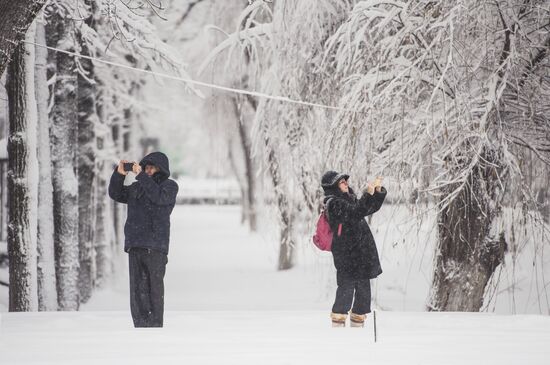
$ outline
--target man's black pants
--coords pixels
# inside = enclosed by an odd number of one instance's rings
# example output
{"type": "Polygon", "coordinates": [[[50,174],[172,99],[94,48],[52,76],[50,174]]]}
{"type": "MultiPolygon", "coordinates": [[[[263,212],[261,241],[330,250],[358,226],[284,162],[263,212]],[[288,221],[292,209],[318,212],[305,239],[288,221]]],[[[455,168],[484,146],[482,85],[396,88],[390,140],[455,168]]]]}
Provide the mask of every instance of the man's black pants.
{"type": "Polygon", "coordinates": [[[131,248],[129,253],[130,304],[132,317],[135,327],[163,327],[164,299],[164,285],[163,281],[167,262],[167,255],[159,251],[141,248],[131,248]]]}
{"type": "Polygon", "coordinates": [[[338,285],[335,302],[332,309],[333,313],[347,314],[351,309],[353,313],[361,315],[366,314],[371,312],[370,303],[371,305],[371,290],[369,278],[364,280],[347,280],[338,285]],[[353,308],[351,307],[353,302],[353,308]]]}

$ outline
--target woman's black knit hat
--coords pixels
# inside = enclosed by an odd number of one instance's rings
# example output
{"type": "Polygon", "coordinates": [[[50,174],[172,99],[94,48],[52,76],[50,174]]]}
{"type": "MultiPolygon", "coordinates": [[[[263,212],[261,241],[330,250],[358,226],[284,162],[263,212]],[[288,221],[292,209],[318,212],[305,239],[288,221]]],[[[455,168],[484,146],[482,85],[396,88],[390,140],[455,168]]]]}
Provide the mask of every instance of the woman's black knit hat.
{"type": "Polygon", "coordinates": [[[330,170],[324,173],[321,180],[321,184],[323,188],[328,188],[335,187],[341,179],[349,180],[349,175],[330,170]]]}

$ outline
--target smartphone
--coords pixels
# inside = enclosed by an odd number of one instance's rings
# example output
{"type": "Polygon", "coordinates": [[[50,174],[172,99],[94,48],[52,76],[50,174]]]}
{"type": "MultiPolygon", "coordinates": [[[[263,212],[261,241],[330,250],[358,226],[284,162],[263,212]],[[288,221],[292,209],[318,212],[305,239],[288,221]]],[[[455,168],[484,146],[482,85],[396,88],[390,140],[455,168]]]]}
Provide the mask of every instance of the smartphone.
{"type": "Polygon", "coordinates": [[[128,162],[130,163],[123,163],[123,167],[124,171],[133,171],[133,165],[134,163],[132,162],[128,162]]]}

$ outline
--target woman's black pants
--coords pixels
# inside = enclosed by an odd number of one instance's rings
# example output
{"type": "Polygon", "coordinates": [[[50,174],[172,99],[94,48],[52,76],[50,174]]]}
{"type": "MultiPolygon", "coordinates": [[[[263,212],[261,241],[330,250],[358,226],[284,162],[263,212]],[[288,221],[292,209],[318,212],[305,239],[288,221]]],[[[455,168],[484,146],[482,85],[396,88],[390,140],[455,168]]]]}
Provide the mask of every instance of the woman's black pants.
{"type": "Polygon", "coordinates": [[[371,293],[370,282],[369,278],[364,280],[347,280],[342,282],[337,288],[335,301],[332,310],[333,313],[347,314],[351,309],[353,313],[361,315],[366,314],[371,312],[370,303],[371,305],[371,293]]]}
{"type": "Polygon", "coordinates": [[[129,250],[130,301],[131,313],[135,327],[163,327],[164,299],[164,278],[166,265],[168,260],[166,254],[156,250],[141,248],[133,248],[129,250]]]}

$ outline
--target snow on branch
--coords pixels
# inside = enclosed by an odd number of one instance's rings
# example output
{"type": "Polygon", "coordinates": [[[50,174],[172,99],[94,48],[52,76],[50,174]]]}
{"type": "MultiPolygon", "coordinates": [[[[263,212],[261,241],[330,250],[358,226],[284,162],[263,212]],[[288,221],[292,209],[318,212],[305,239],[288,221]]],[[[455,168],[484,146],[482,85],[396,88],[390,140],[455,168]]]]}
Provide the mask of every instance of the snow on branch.
{"type": "MultiPolygon", "coordinates": [[[[273,29],[272,23],[268,21],[272,18],[272,12],[268,5],[263,1],[256,1],[249,4],[241,13],[237,21],[237,29],[231,34],[226,33],[218,27],[210,26],[207,28],[219,31],[227,37],[213,49],[199,67],[198,75],[202,74],[217,58],[226,52],[226,69],[232,60],[236,51],[240,51],[236,55],[239,59],[246,54],[248,57],[259,59],[263,53],[270,48],[269,43],[269,39],[272,35],[273,29]],[[258,18],[267,18],[268,22],[264,22],[258,18]]],[[[254,65],[259,66],[262,62],[253,62],[254,65]]]]}
{"type": "Polygon", "coordinates": [[[252,28],[242,31],[238,31],[227,36],[227,39],[222,42],[211,51],[199,68],[198,74],[202,74],[209,65],[225,51],[229,52],[230,54],[234,52],[234,48],[238,46],[243,49],[252,49],[251,53],[256,54],[260,53],[259,48],[261,48],[265,41],[265,37],[269,37],[272,31],[272,24],[262,24],[252,28]]]}
{"type": "MultiPolygon", "coordinates": [[[[93,39],[93,43],[98,54],[107,53],[114,41],[141,64],[148,68],[154,69],[159,67],[174,72],[178,77],[191,78],[185,69],[186,65],[182,62],[182,57],[177,50],[163,42],[155,28],[148,18],[151,14],[164,20],[161,11],[165,10],[160,0],[102,0],[97,2],[98,11],[102,19],[108,26],[111,32],[100,31],[101,35],[97,37],[86,36],[86,39],[93,39]]],[[[193,85],[187,84],[188,89],[198,95],[202,95],[193,85]]],[[[114,53],[123,60],[128,58],[128,54],[120,56],[121,50],[117,49],[114,53]]],[[[94,34],[87,27],[83,25],[84,34],[94,34]]]]}
{"type": "MultiPolygon", "coordinates": [[[[465,185],[475,167],[483,163],[483,154],[490,149],[508,151],[507,140],[533,150],[543,160],[549,142],[548,123],[543,110],[548,110],[547,101],[550,94],[546,82],[521,82],[526,79],[547,80],[549,71],[538,68],[538,75],[522,55],[533,53],[547,39],[535,32],[547,22],[545,13],[538,11],[535,3],[520,8],[509,6],[507,1],[483,2],[469,6],[455,1],[429,2],[359,1],[348,18],[327,42],[323,60],[325,69],[334,69],[341,82],[340,106],[367,113],[365,118],[358,118],[354,113],[344,112],[337,117],[338,123],[332,130],[337,134],[333,142],[336,154],[362,154],[369,151],[376,170],[401,178],[411,178],[423,186],[422,191],[436,194],[448,185],[457,187],[445,200],[450,201],[465,185]],[[426,175],[427,166],[434,166],[435,170],[426,175]]],[[[503,174],[516,169],[514,160],[504,156],[503,174]]],[[[544,55],[532,57],[539,62],[548,62],[544,55]]]]}

